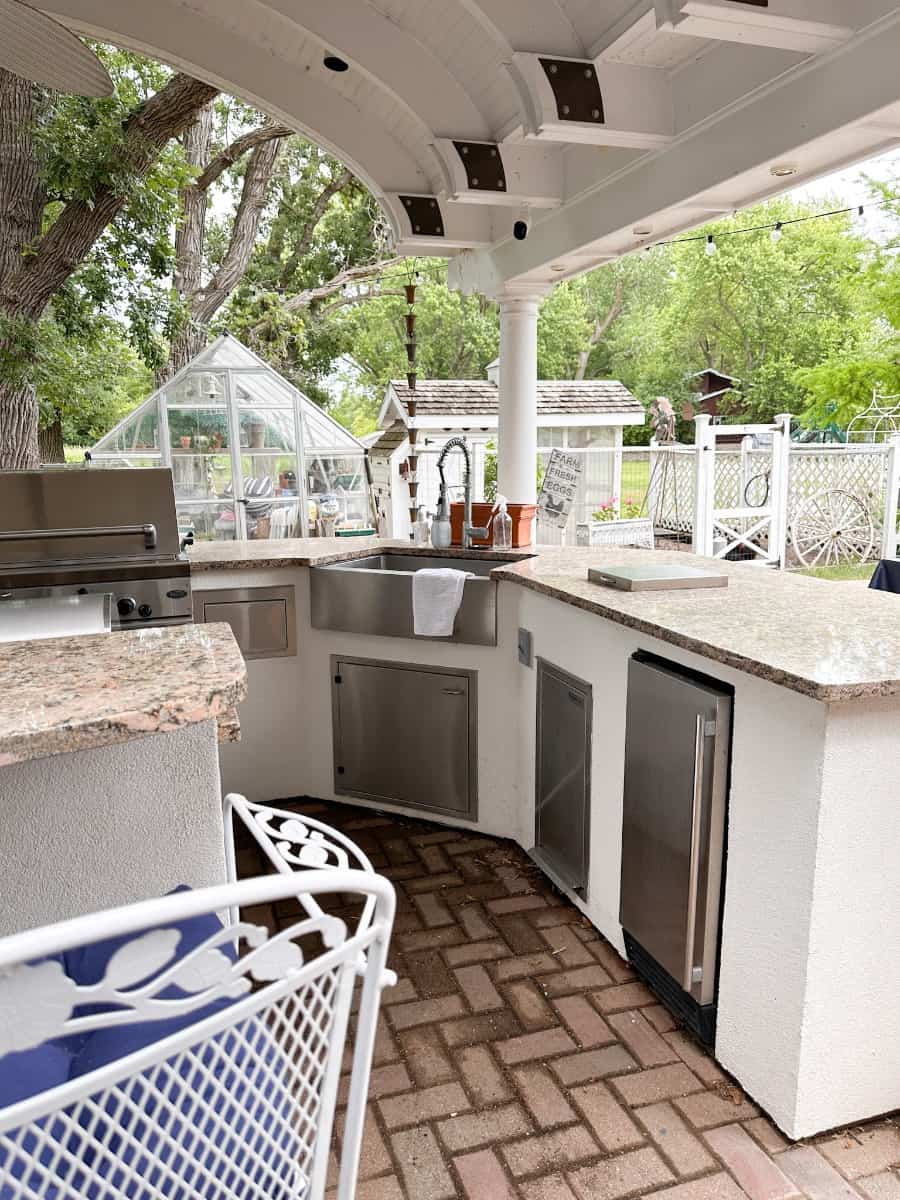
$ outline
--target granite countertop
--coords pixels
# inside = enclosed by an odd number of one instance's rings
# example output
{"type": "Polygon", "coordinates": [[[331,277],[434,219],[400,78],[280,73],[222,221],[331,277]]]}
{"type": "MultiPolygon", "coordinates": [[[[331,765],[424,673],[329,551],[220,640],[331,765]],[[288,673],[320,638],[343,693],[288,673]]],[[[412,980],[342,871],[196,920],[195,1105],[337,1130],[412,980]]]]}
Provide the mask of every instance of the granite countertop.
{"type": "Polygon", "coordinates": [[[754,565],[699,558],[685,553],[606,548],[543,549],[534,559],[494,569],[492,578],[509,580],[687,650],[825,702],[836,702],[900,695],[900,604],[895,596],[846,583],[828,581],[754,565]],[[658,592],[626,592],[587,581],[587,567],[653,562],[696,566],[730,576],[728,588],[658,592]]]}
{"type": "Polygon", "coordinates": [[[206,624],[0,644],[0,766],[74,751],[106,746],[149,734],[169,732],[210,719],[218,720],[221,740],[235,740],[239,735],[236,706],[246,695],[246,666],[228,624],[206,624]]]}
{"type": "Polygon", "coordinates": [[[698,558],[684,553],[615,548],[545,548],[522,551],[442,551],[373,537],[356,539],[319,539],[201,543],[191,550],[192,572],[272,567],[327,565],[392,549],[414,554],[523,559],[516,563],[502,562],[490,573],[493,579],[512,582],[698,654],[827,703],[900,695],[900,607],[895,596],[848,584],[826,581],[761,566],[698,558]],[[729,575],[728,588],[661,592],[626,592],[588,582],[588,567],[642,562],[694,565],[729,575]]]}
{"type": "Polygon", "coordinates": [[[353,538],[318,538],[274,540],[208,541],[197,543],[188,550],[192,575],[212,571],[321,566],[347,561],[390,550],[428,556],[439,554],[443,557],[470,557],[474,554],[481,558],[494,559],[524,558],[534,554],[533,550],[496,551],[489,549],[462,550],[458,547],[437,551],[430,547],[415,547],[409,541],[367,537],[353,538]]]}

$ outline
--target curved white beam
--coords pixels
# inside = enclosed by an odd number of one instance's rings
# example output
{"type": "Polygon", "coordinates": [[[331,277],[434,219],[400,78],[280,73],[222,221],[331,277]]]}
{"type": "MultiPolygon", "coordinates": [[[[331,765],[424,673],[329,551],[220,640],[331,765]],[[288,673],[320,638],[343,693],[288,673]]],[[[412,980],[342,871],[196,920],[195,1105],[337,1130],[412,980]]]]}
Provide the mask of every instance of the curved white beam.
{"type": "Polygon", "coordinates": [[[458,4],[474,17],[507,55],[514,51],[557,54],[578,57],[586,55],[586,48],[563,7],[557,0],[543,0],[537,5],[525,5],[522,0],[457,0],[458,4]]]}
{"type": "Polygon", "coordinates": [[[273,0],[259,0],[266,7],[273,10],[352,64],[419,122],[428,134],[483,139],[491,137],[492,132],[483,114],[444,61],[431,48],[362,0],[273,0]]]}
{"type": "Polygon", "coordinates": [[[156,0],[152,3],[112,3],[108,0],[53,0],[53,13],[71,27],[90,36],[127,47],[159,59],[240,96],[287,123],[346,163],[380,200],[386,191],[432,191],[434,171],[430,160],[421,161],[363,109],[347,100],[330,83],[324,67],[319,75],[301,71],[243,35],[238,26],[229,26],[174,0],[156,0]]]}

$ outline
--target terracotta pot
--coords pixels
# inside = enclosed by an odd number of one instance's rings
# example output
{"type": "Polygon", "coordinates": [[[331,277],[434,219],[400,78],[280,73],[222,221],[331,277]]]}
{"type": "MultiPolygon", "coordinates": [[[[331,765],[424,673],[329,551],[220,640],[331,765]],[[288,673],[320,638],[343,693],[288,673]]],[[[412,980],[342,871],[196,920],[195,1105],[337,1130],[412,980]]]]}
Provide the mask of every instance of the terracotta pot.
{"type": "Polygon", "coordinates": [[[191,446],[191,436],[182,436],[179,440],[182,449],[189,449],[191,446]]]}
{"type": "MultiPolygon", "coordinates": [[[[533,542],[532,528],[538,506],[531,504],[510,504],[507,509],[512,521],[512,548],[528,548],[533,542]]],[[[464,510],[464,502],[451,502],[451,521],[452,545],[461,547],[464,510]]],[[[472,524],[481,527],[487,526],[491,516],[493,504],[489,502],[475,502],[472,506],[472,524]]],[[[490,534],[488,539],[473,539],[473,546],[488,547],[493,543],[490,534]]]]}
{"type": "Polygon", "coordinates": [[[416,284],[406,284],[404,288],[407,304],[411,305],[415,303],[416,299],[416,284]]]}

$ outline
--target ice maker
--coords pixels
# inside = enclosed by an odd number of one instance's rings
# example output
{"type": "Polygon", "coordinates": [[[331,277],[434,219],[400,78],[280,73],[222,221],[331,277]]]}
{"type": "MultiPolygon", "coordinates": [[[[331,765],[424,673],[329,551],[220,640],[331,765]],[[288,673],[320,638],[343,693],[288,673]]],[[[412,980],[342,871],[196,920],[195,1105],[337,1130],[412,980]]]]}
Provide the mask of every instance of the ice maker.
{"type": "Polygon", "coordinates": [[[629,663],[627,706],[620,917],[631,964],[674,1012],[708,1044],[713,1042],[730,752],[733,693],[726,685],[649,655],[637,654],[629,663]]]}

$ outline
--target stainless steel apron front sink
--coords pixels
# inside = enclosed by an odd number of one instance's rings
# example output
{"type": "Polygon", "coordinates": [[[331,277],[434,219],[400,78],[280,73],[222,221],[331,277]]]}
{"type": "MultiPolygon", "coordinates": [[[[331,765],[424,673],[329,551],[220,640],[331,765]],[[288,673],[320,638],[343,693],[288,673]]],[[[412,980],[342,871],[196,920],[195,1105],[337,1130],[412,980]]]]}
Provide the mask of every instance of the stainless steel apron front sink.
{"type": "Polygon", "coordinates": [[[398,551],[374,555],[342,563],[311,568],[311,623],[314,628],[393,637],[414,638],[412,580],[416,571],[428,568],[450,567],[472,573],[476,578],[467,580],[452,637],[435,640],[484,645],[497,645],[497,583],[488,578],[492,569],[506,562],[521,561],[517,558],[508,559],[408,554],[398,551]]]}

